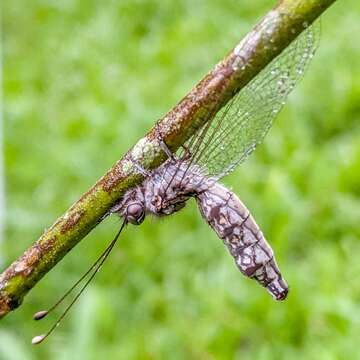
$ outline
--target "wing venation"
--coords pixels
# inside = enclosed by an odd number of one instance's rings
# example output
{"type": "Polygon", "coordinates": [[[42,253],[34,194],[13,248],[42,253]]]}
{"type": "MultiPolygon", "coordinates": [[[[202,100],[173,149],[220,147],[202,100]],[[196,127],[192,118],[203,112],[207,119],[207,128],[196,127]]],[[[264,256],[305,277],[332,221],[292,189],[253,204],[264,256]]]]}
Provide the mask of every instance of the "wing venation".
{"type": "Polygon", "coordinates": [[[218,179],[226,175],[247,158],[262,141],[272,125],[273,121],[283,106],[289,94],[301,78],[317,47],[320,29],[320,24],[317,22],[303,31],[287,48],[270,63],[224,107],[215,115],[205,132],[200,130],[188,143],[188,148],[193,155],[192,162],[200,165],[205,175],[218,179]]]}

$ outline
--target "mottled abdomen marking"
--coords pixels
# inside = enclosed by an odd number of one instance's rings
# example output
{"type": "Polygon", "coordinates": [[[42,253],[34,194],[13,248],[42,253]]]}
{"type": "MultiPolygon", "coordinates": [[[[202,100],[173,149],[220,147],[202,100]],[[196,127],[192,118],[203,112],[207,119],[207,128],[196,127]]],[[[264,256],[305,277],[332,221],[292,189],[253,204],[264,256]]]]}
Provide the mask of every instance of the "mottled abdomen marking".
{"type": "Polygon", "coordinates": [[[273,252],[263,235],[255,221],[248,210],[236,195],[222,185],[216,183],[207,190],[200,193],[197,197],[197,202],[202,215],[223,241],[234,258],[237,265],[240,270],[244,275],[255,279],[269,291],[276,300],[284,300],[288,292],[288,285],[282,277],[279,269],[276,263],[273,252]]]}

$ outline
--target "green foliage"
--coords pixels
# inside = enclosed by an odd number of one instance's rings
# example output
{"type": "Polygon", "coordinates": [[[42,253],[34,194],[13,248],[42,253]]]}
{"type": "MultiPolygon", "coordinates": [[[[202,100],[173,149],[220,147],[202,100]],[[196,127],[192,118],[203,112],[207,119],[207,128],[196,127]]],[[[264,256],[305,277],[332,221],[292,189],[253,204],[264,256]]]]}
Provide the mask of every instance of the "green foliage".
{"type": "MultiPolygon", "coordinates": [[[[201,218],[193,203],[176,216],[160,221],[149,219],[139,228],[129,227],[109,260],[87,293],[49,341],[35,348],[30,345],[31,337],[43,332],[51,322],[33,323],[30,314],[51,304],[78,278],[116,232],[120,221],[112,218],[100,225],[30,292],[21,308],[2,320],[0,331],[0,358],[8,360],[27,359],[282,359],[355,359],[358,355],[360,290],[357,279],[360,269],[359,219],[360,215],[360,84],[359,1],[336,2],[323,17],[321,46],[303,81],[293,94],[264,143],[248,161],[226,180],[251,210],[276,252],[279,263],[291,287],[289,298],[285,303],[276,303],[256,283],[243,278],[220,242],[201,218]]],[[[19,255],[62,213],[203,76],[272,5],[273,1],[144,1],[30,1],[11,0],[3,3],[6,193],[7,199],[7,231],[1,254],[4,267],[19,255]]]]}

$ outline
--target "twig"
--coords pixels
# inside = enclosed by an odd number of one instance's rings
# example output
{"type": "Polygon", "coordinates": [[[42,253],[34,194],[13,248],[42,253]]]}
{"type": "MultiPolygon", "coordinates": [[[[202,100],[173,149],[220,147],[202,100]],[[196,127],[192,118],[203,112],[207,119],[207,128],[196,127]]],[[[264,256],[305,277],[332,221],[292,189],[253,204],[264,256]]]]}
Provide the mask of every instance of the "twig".
{"type": "MultiPolygon", "coordinates": [[[[186,141],[199,128],[208,120],[207,114],[215,113],[255,76],[328,7],[336,0],[283,0],[261,20],[257,26],[220,62],[167,114],[159,122],[159,130],[173,152],[186,141]],[[266,27],[266,32],[261,24],[272,24],[266,27]]],[[[136,170],[131,159],[135,160],[146,168],[155,168],[167,158],[160,147],[156,137],[155,127],[147,134],[73,205],[18,259],[5,270],[0,277],[0,318],[20,305],[24,296],[56,263],[97,225],[112,206],[121,199],[125,191],[141,182],[143,178],[136,170]]]]}
{"type": "MultiPolygon", "coordinates": [[[[3,101],[4,103],[3,94],[3,59],[2,36],[3,36],[2,29],[2,18],[0,13],[0,248],[3,242],[5,229],[5,181],[4,168],[3,145],[3,135],[4,131],[3,118],[3,108],[4,110],[3,101]]],[[[0,254],[0,266],[2,265],[3,259],[0,254]]]]}

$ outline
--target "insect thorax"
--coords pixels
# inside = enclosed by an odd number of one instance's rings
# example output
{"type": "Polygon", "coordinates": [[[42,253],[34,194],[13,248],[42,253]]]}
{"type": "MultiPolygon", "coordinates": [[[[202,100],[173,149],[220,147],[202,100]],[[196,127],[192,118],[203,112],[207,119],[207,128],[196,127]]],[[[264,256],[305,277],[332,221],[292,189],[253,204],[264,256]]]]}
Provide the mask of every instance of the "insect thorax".
{"type": "Polygon", "coordinates": [[[127,192],[124,196],[123,201],[119,205],[115,207],[114,212],[127,219],[130,223],[139,224],[143,221],[145,214],[151,214],[157,216],[162,216],[169,215],[182,209],[189,198],[196,195],[208,187],[209,179],[202,175],[200,169],[194,165],[190,165],[182,160],[175,161],[170,159],[154,171],[145,179],[141,185],[127,192]]]}

